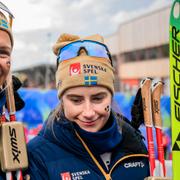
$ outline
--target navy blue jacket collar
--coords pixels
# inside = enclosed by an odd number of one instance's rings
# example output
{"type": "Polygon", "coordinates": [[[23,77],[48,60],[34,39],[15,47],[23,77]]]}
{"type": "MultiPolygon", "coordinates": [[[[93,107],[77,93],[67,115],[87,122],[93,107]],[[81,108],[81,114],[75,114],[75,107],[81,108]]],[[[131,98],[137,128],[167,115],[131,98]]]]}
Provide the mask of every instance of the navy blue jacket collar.
{"type": "MultiPolygon", "coordinates": [[[[50,115],[48,120],[44,125],[40,133],[41,134],[50,141],[67,150],[74,154],[78,154],[76,155],[81,156],[84,158],[88,158],[89,156],[79,139],[77,137],[75,133],[75,131],[73,123],[64,118],[64,117],[60,119],[54,119],[53,121],[54,123],[49,123],[49,119],[52,122],[51,118],[55,118],[51,115],[50,115]]],[[[115,154],[116,154],[115,158],[116,157],[120,158],[125,155],[132,154],[147,154],[147,150],[143,142],[142,141],[142,137],[139,132],[139,131],[135,130],[132,126],[125,121],[123,120],[123,116],[117,116],[117,114],[113,113],[117,122],[119,130],[122,134],[122,139],[118,146],[113,150],[112,158],[114,153],[115,154]],[[115,150],[117,149],[118,151],[115,150]]]]}

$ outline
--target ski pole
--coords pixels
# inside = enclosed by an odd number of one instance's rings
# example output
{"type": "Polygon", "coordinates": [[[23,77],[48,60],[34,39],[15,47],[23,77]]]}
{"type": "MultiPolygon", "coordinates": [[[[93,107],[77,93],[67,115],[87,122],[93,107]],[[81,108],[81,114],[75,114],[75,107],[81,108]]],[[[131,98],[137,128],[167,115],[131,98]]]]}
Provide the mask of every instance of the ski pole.
{"type": "Polygon", "coordinates": [[[160,168],[161,176],[166,176],[166,172],[164,156],[164,151],[162,141],[162,123],[160,107],[160,98],[161,96],[163,83],[160,81],[153,85],[152,94],[152,110],[154,126],[156,130],[156,137],[158,153],[158,159],[160,163],[160,168]]]}
{"type": "Polygon", "coordinates": [[[1,115],[0,116],[0,124],[6,121],[5,112],[5,107],[3,106],[1,115]]]}
{"type": "MultiPolygon", "coordinates": [[[[0,124],[6,121],[5,112],[5,106],[3,105],[0,116],[0,124]]],[[[4,92],[3,87],[3,86],[0,87],[2,92],[3,90],[4,92]]]]}
{"type": "Polygon", "coordinates": [[[146,128],[147,141],[148,145],[148,150],[150,166],[150,175],[153,176],[155,175],[155,154],[153,138],[153,130],[152,132],[153,124],[152,120],[151,97],[151,84],[152,80],[150,78],[146,78],[141,84],[141,89],[142,101],[143,107],[144,121],[146,128]]]}
{"type": "MultiPolygon", "coordinates": [[[[5,113],[6,115],[5,104],[2,108],[2,110],[0,118],[0,122],[1,124],[6,122],[6,117],[5,113]]],[[[13,177],[12,172],[8,171],[10,172],[6,172],[6,179],[9,180],[13,180],[13,177]]]]}
{"type": "MultiPolygon", "coordinates": [[[[8,109],[10,122],[12,122],[16,121],[15,111],[16,113],[15,104],[14,97],[12,81],[12,77],[10,74],[9,78],[9,82],[10,81],[5,91],[6,93],[7,107],[8,109]]],[[[17,180],[23,180],[23,177],[21,169],[19,170],[17,170],[16,172],[17,178],[16,176],[17,180]]]]}

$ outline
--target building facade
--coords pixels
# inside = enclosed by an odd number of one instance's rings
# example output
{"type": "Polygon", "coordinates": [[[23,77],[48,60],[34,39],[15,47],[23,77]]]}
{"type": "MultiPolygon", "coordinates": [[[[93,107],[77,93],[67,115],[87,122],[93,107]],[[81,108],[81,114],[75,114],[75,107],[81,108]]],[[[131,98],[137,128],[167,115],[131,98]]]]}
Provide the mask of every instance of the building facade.
{"type": "Polygon", "coordinates": [[[115,82],[116,87],[116,91],[125,91],[129,90],[133,93],[136,92],[140,82],[143,78],[147,77],[151,77],[156,80],[161,80],[165,82],[164,90],[164,94],[169,95],[169,20],[170,10],[171,6],[169,5],[153,11],[152,11],[129,20],[119,25],[118,31],[105,39],[106,43],[110,49],[110,51],[112,54],[116,75],[115,82]]]}
{"type": "MultiPolygon", "coordinates": [[[[114,67],[115,67],[115,90],[118,91],[135,93],[141,80],[146,77],[151,77],[157,80],[161,80],[165,82],[164,90],[164,94],[169,95],[169,23],[169,17],[171,5],[170,4],[158,9],[139,15],[120,24],[116,32],[110,35],[105,37],[105,42],[108,46],[112,55],[114,67]]],[[[18,40],[15,47],[13,70],[15,73],[26,74],[30,82],[29,87],[41,87],[46,88],[51,87],[55,87],[55,76],[54,76],[56,69],[56,58],[52,52],[52,43],[57,39],[59,30],[45,29],[40,31],[34,31],[17,34],[17,38],[18,40]]]]}

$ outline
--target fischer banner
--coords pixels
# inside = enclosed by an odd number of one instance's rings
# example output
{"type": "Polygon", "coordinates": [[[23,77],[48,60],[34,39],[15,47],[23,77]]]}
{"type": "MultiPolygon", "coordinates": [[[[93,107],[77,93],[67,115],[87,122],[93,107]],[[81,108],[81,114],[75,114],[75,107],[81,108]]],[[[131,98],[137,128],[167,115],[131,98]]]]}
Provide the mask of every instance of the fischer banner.
{"type": "Polygon", "coordinates": [[[173,176],[173,180],[180,180],[180,167],[179,169],[180,163],[180,0],[175,0],[172,5],[170,15],[169,37],[169,43],[170,63],[170,87],[171,107],[171,115],[172,135],[172,158],[173,176]]]}

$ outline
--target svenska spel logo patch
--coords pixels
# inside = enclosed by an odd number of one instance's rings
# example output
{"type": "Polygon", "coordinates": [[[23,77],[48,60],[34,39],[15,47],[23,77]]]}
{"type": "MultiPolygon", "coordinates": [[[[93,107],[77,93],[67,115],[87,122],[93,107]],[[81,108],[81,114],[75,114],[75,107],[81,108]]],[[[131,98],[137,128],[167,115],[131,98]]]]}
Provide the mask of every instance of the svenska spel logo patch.
{"type": "Polygon", "coordinates": [[[63,180],[71,180],[71,177],[70,172],[65,172],[60,174],[62,179],[63,180]]]}
{"type": "Polygon", "coordinates": [[[70,75],[71,76],[76,75],[81,73],[81,68],[80,63],[73,63],[75,64],[71,64],[69,69],[70,75]]]}

